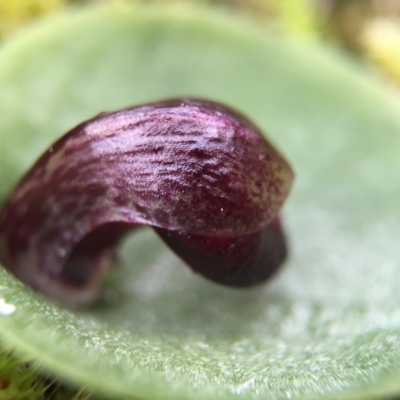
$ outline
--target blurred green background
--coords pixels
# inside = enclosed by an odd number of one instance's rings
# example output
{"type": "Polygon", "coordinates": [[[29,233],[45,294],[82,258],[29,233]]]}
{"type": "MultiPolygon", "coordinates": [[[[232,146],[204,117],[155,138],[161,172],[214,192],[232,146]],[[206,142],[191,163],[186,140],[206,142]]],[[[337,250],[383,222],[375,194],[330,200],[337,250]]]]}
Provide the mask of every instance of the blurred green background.
{"type": "Polygon", "coordinates": [[[287,33],[303,39],[325,41],[353,54],[368,65],[376,67],[379,72],[395,80],[400,81],[400,30],[399,26],[400,14],[400,2],[396,0],[0,0],[0,39],[4,41],[9,36],[14,34],[26,24],[47,14],[56,12],[66,7],[77,7],[103,3],[122,3],[126,2],[148,4],[161,3],[165,5],[177,3],[190,5],[194,4],[211,5],[247,14],[265,24],[276,24],[287,33]]]}

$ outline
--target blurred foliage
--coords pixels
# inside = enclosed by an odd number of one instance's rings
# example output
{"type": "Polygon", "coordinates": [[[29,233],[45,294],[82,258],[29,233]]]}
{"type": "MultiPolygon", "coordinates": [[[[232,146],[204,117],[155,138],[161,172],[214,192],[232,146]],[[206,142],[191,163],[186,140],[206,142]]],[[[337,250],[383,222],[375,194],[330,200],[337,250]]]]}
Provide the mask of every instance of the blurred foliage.
{"type": "Polygon", "coordinates": [[[391,21],[398,23],[400,16],[400,2],[397,0],[325,0],[321,2],[320,10],[325,16],[325,28],[332,38],[336,40],[349,50],[359,52],[363,49],[363,43],[361,39],[363,34],[376,19],[382,19],[391,21]]]}
{"type": "Polygon", "coordinates": [[[257,18],[275,18],[283,24],[281,25],[290,32],[303,36],[315,36],[317,31],[318,21],[313,2],[313,0],[0,0],[0,38],[13,32],[14,30],[28,21],[44,14],[50,13],[60,8],[71,4],[76,5],[103,3],[112,3],[133,2],[146,4],[155,2],[164,3],[208,4],[226,7],[243,12],[246,12],[257,18]]]}
{"type": "Polygon", "coordinates": [[[263,22],[268,23],[272,20],[286,32],[301,38],[312,39],[318,39],[332,42],[369,62],[373,61],[381,71],[400,82],[400,69],[398,61],[400,57],[400,1],[396,0],[0,0],[0,38],[4,38],[31,20],[71,5],[76,6],[88,4],[133,2],[145,4],[154,3],[175,3],[215,5],[246,13],[263,22]]]}
{"type": "Polygon", "coordinates": [[[370,60],[375,63],[377,67],[395,81],[400,83],[400,24],[396,23],[393,21],[385,19],[376,19],[367,26],[362,35],[362,44],[364,47],[370,60]]]}
{"type": "Polygon", "coordinates": [[[324,31],[327,37],[339,44],[343,48],[358,56],[367,63],[371,63],[383,74],[392,79],[396,83],[400,85],[400,1],[396,0],[325,0],[320,3],[322,6],[319,10],[324,31]]]}
{"type": "MultiPolygon", "coordinates": [[[[319,38],[335,42],[344,48],[354,53],[362,55],[366,51],[370,51],[371,40],[364,40],[366,32],[369,32],[377,19],[387,21],[395,25],[399,24],[400,14],[400,1],[396,0],[0,0],[0,38],[12,33],[19,27],[31,20],[70,5],[78,5],[105,3],[112,3],[133,2],[145,4],[154,3],[174,3],[215,5],[250,14],[254,18],[268,22],[274,19],[285,31],[300,37],[319,38]]],[[[384,42],[386,36],[379,34],[380,38],[379,43],[374,39],[373,44],[373,53],[376,49],[376,45],[387,46],[384,42]]],[[[369,38],[370,33],[366,33],[369,38]]]]}
{"type": "Polygon", "coordinates": [[[95,400],[92,396],[83,389],[78,391],[60,385],[55,381],[45,377],[37,372],[37,367],[33,364],[29,362],[23,362],[11,352],[0,347],[0,400],[88,400],[90,399],[95,400]]]}
{"type": "Polygon", "coordinates": [[[47,13],[53,12],[61,7],[65,6],[68,0],[0,0],[0,38],[12,32],[17,28],[25,23],[29,20],[47,13]]]}
{"type": "Polygon", "coordinates": [[[0,400],[16,399],[34,399],[41,400],[45,399],[44,394],[46,391],[46,384],[43,379],[35,374],[35,369],[32,367],[22,363],[5,350],[0,350],[0,400]]]}

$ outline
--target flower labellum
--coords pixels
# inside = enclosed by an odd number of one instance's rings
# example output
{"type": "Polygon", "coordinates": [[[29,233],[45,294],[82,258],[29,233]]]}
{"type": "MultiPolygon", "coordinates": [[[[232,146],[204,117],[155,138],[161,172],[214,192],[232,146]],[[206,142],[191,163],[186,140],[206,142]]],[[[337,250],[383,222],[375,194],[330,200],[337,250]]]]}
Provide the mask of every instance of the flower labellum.
{"type": "Polygon", "coordinates": [[[19,279],[34,289],[65,304],[76,305],[88,303],[96,296],[100,280],[113,261],[113,250],[120,238],[130,230],[145,225],[152,226],[169,247],[195,271],[220,284],[243,287],[259,284],[271,276],[284,261],[287,251],[278,213],[289,193],[293,179],[293,172],[283,157],[263,136],[258,128],[241,114],[221,104],[205,100],[173,99],[108,113],[103,113],[77,126],[54,143],[39,159],[18,184],[0,212],[0,262],[19,279]]]}

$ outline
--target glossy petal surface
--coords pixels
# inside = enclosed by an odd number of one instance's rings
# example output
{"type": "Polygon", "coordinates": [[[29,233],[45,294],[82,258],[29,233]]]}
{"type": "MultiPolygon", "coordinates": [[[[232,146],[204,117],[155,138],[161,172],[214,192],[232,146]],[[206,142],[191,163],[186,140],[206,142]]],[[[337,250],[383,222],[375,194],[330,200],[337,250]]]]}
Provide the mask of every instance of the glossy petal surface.
{"type": "Polygon", "coordinates": [[[72,129],[50,146],[19,182],[0,211],[0,260],[6,268],[23,282],[38,291],[67,304],[91,301],[96,295],[99,281],[111,265],[114,248],[124,234],[140,225],[160,228],[167,244],[195,270],[220,283],[237,286],[247,286],[261,283],[274,272],[286,257],[286,248],[278,213],[289,194],[294,175],[287,162],[267,140],[256,126],[237,112],[219,103],[196,99],[170,99],[112,112],[104,112],[72,129]]]}

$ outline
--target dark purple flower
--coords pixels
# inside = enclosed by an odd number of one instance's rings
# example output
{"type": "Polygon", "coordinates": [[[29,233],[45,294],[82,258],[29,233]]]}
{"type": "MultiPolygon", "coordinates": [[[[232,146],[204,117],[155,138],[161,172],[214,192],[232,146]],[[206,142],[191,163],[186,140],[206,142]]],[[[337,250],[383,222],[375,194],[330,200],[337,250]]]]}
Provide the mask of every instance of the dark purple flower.
{"type": "Polygon", "coordinates": [[[77,126],[52,145],[18,184],[0,213],[0,261],[14,275],[36,290],[67,304],[78,304],[90,301],[96,294],[98,282],[112,262],[114,247],[123,234],[141,225],[151,225],[170,248],[194,270],[216,282],[232,286],[251,286],[263,281],[275,272],[286,256],[285,241],[277,215],[291,188],[294,175],[289,165],[249,120],[226,106],[208,101],[184,99],[175,99],[108,113],[103,113],[77,126]]]}

